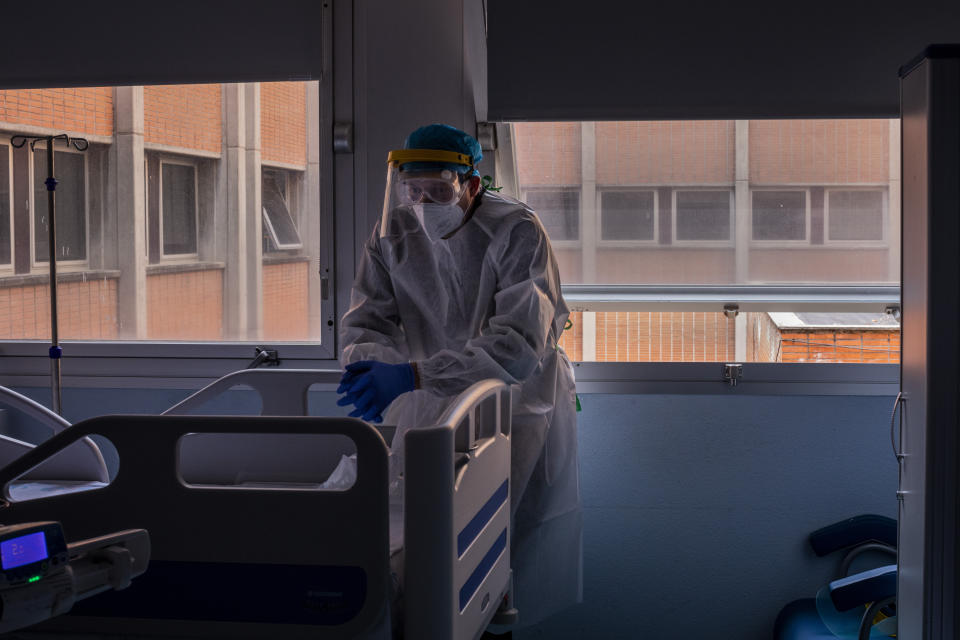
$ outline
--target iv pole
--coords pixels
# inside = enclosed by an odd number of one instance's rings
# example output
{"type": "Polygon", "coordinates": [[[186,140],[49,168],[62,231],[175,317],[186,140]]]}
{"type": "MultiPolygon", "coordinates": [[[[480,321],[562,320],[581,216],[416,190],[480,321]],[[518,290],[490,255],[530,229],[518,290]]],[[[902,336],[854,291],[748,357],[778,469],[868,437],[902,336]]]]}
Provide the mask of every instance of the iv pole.
{"type": "Polygon", "coordinates": [[[61,415],[61,363],[62,349],[59,344],[57,314],[56,236],[55,227],[55,190],[58,183],[55,177],[54,142],[63,139],[67,146],[73,145],[78,151],[85,151],[88,147],[88,140],[81,138],[70,138],[66,133],[54,136],[32,136],[16,135],[11,138],[11,147],[22,148],[30,139],[30,149],[32,153],[38,141],[45,140],[47,153],[47,178],[45,182],[48,193],[48,248],[50,276],[51,345],[48,352],[51,363],[51,377],[52,407],[54,412],[61,415]]]}

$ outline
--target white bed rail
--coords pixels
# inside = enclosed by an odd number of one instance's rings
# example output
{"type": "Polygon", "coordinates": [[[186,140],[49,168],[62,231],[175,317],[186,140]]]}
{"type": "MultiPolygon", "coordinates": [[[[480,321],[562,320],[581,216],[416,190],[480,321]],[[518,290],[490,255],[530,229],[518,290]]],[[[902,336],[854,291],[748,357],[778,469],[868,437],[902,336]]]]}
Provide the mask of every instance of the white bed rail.
{"type": "Polygon", "coordinates": [[[163,415],[186,415],[193,414],[206,403],[236,387],[242,385],[249,387],[258,394],[261,400],[261,408],[260,415],[281,416],[309,416],[308,393],[313,384],[337,385],[342,375],[342,371],[335,369],[247,369],[231,373],[215,381],[163,412],[163,415]]]}
{"type": "Polygon", "coordinates": [[[411,430],[405,435],[405,633],[408,638],[472,640],[481,634],[494,615],[510,585],[510,492],[511,388],[497,380],[485,380],[473,385],[452,403],[437,426],[411,430]]]}
{"type": "MultiPolygon", "coordinates": [[[[99,447],[88,437],[52,457],[26,475],[23,479],[54,478],[64,480],[108,482],[109,478],[107,467],[99,447]]],[[[0,406],[10,408],[32,419],[51,430],[51,435],[57,434],[70,426],[70,422],[46,407],[6,387],[0,386],[0,406]]],[[[35,448],[35,445],[0,433],[0,467],[4,466],[35,448]]]]}

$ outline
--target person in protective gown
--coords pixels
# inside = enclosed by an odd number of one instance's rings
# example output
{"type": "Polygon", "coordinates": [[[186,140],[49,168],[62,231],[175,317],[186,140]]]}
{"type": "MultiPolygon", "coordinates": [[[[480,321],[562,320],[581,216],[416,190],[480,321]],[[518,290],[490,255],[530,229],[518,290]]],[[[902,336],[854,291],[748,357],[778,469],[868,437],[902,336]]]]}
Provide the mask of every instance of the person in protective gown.
{"type": "Polygon", "coordinates": [[[546,233],[536,214],[522,203],[483,188],[475,166],[481,157],[480,145],[469,135],[448,125],[430,125],[414,131],[406,140],[405,151],[391,151],[384,211],[361,255],[348,311],[341,322],[342,363],[346,369],[339,391],[345,394],[338,404],[355,406],[352,416],[398,426],[391,453],[391,498],[397,500],[402,489],[403,436],[406,430],[435,424],[452,398],[479,380],[497,378],[513,385],[511,479],[513,604],[519,611],[518,627],[526,627],[581,599],[581,534],[576,425],[576,400],[572,366],[558,342],[569,313],[562,296],[557,264],[546,233]]]}

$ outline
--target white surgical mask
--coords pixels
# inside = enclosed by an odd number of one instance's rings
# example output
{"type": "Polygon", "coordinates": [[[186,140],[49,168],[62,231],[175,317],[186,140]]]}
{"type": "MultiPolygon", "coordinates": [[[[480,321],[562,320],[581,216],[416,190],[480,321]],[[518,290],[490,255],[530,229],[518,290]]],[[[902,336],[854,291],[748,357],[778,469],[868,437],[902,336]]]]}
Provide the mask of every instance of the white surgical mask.
{"type": "Polygon", "coordinates": [[[428,236],[433,241],[440,240],[445,235],[456,228],[463,221],[463,210],[456,204],[442,205],[434,203],[424,203],[412,206],[428,236]]]}

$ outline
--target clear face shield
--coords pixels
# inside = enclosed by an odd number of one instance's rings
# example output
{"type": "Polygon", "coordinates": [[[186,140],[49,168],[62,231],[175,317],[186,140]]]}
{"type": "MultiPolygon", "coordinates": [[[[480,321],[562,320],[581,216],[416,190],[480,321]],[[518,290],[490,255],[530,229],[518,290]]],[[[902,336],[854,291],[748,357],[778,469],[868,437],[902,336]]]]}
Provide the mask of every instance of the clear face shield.
{"type": "Polygon", "coordinates": [[[463,220],[464,212],[458,204],[468,186],[468,181],[460,179],[458,172],[444,167],[451,165],[472,170],[473,166],[470,156],[455,152],[439,150],[412,149],[391,151],[388,157],[388,167],[385,196],[380,229],[380,238],[412,231],[415,226],[422,227],[432,239],[439,239],[457,227],[463,220]]]}

